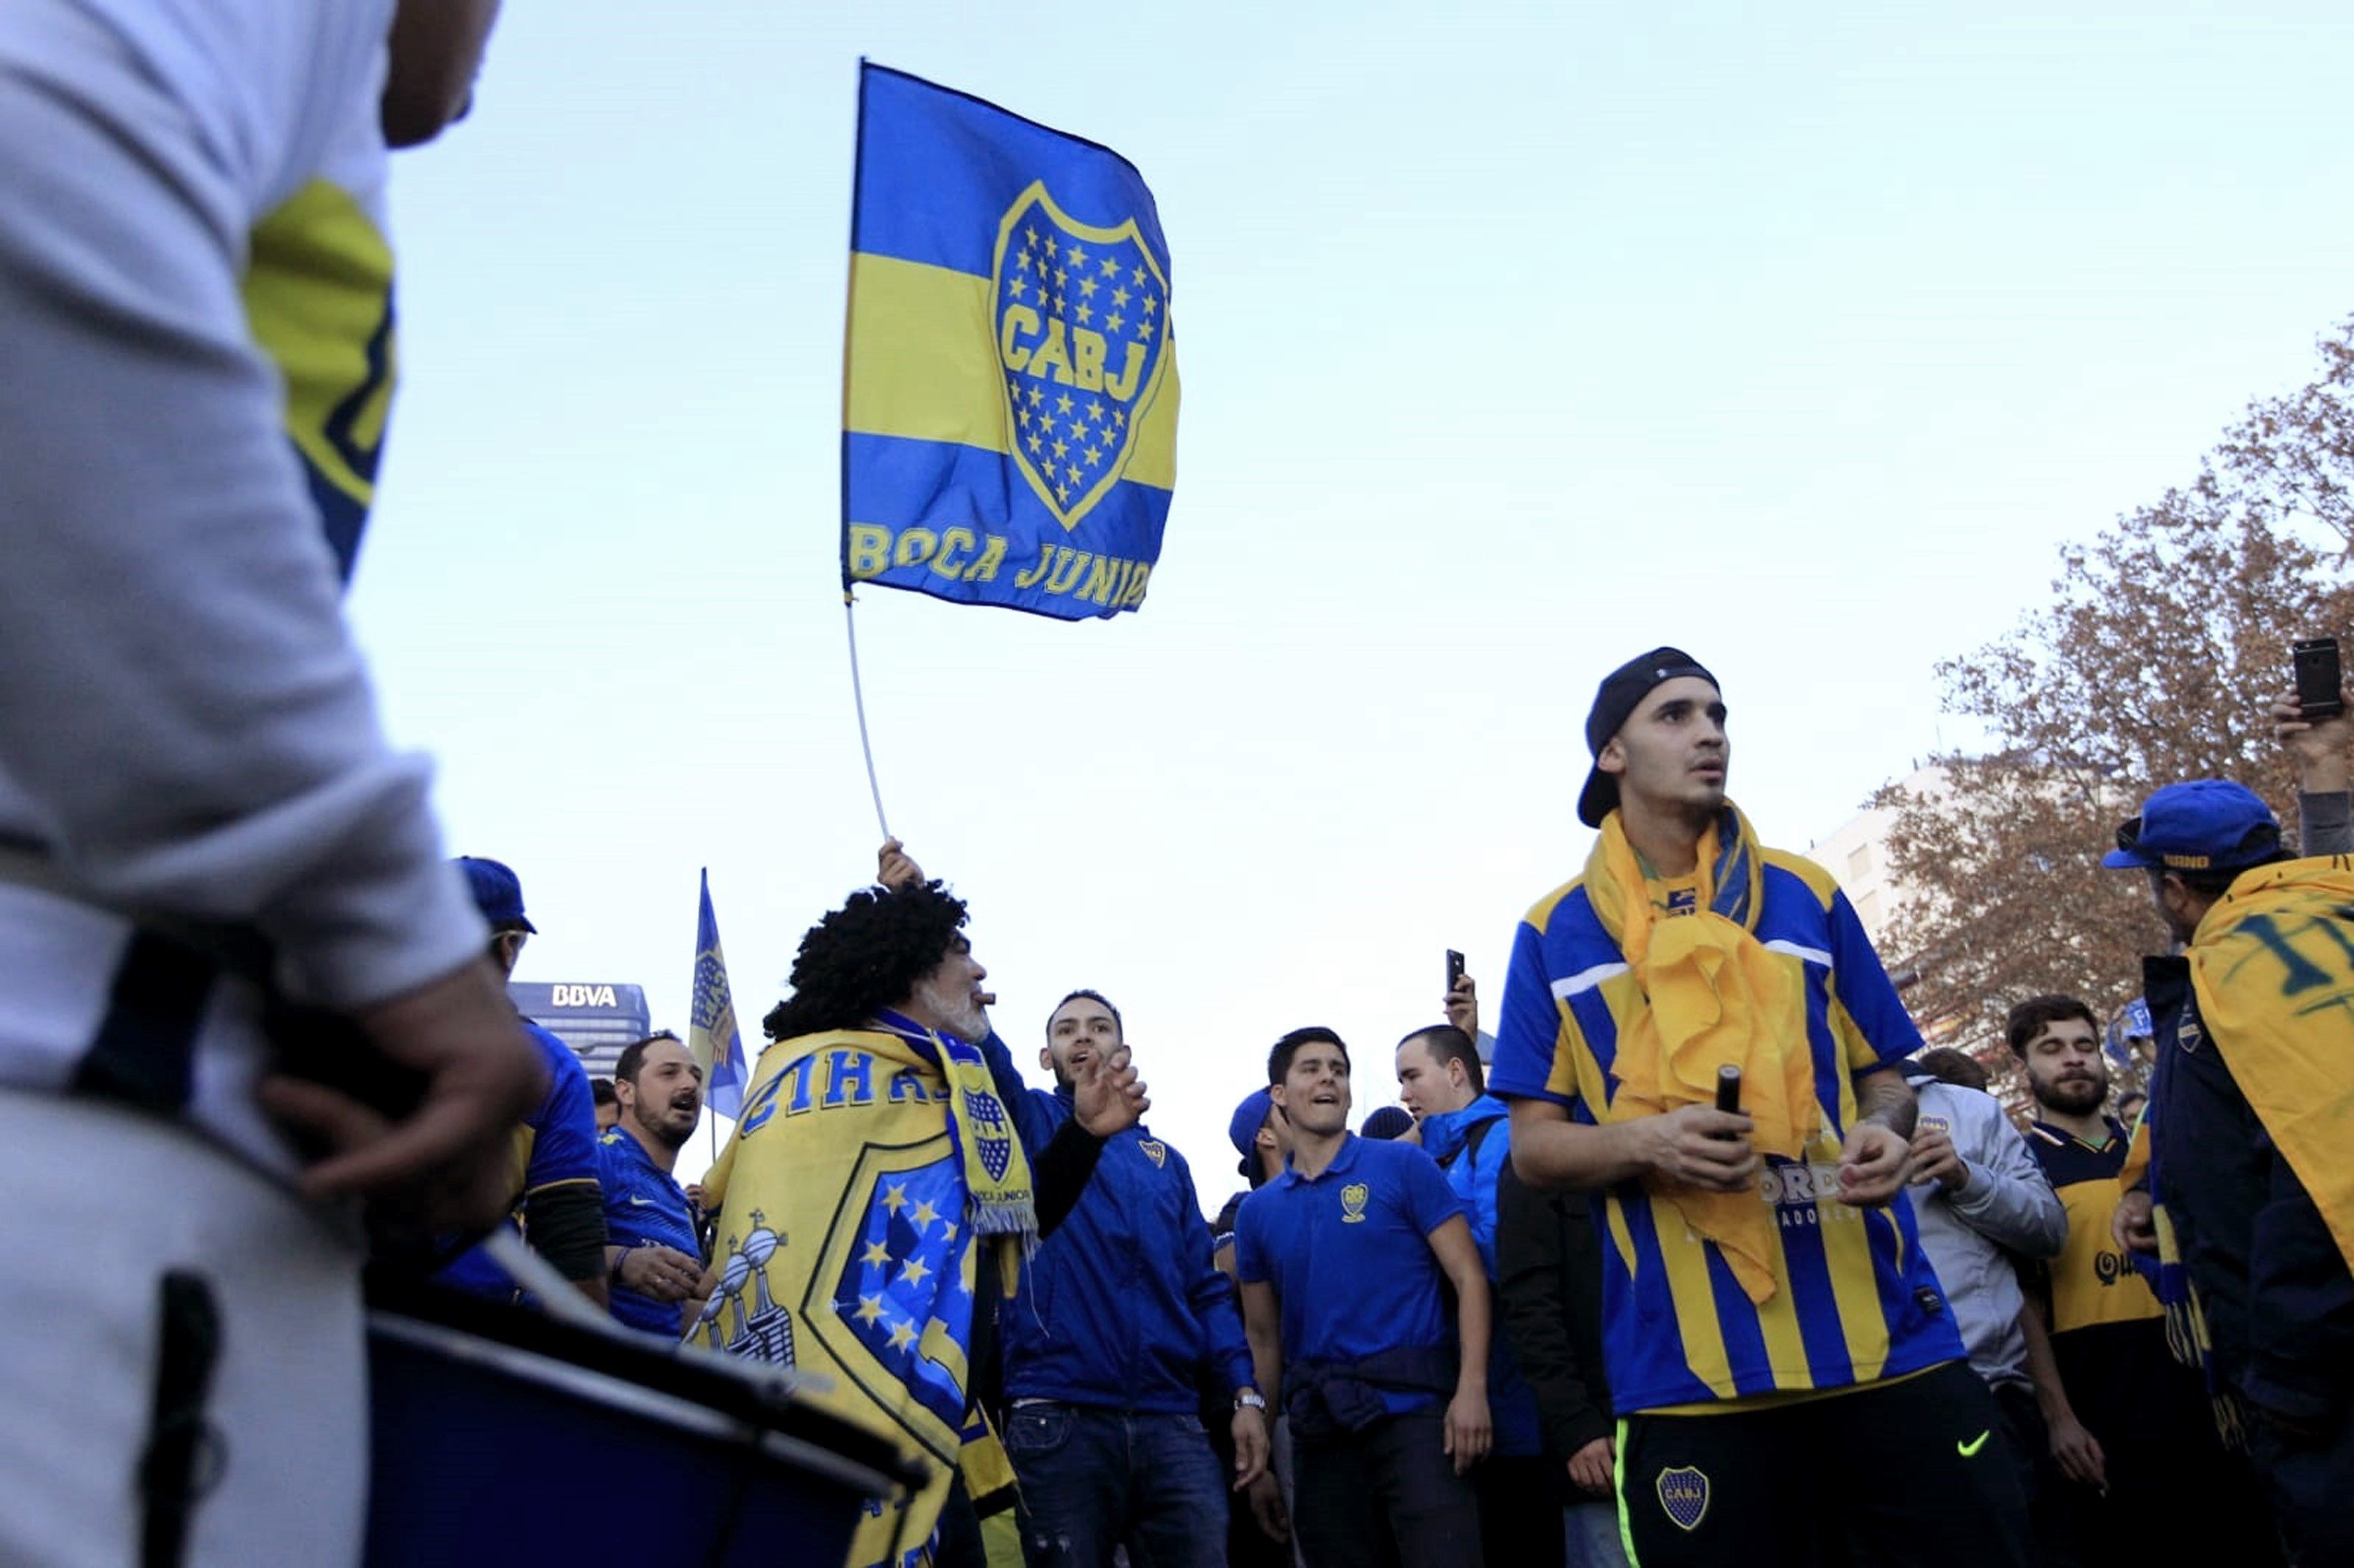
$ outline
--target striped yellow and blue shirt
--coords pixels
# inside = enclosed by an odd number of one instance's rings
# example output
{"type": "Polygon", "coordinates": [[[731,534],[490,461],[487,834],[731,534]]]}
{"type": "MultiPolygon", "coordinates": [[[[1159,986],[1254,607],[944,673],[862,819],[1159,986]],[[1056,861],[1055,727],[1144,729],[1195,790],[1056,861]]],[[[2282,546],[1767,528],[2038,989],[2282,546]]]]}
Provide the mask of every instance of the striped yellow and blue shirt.
{"type": "MultiPolygon", "coordinates": [[[[1822,1393],[1910,1374],[1964,1353],[1903,1194],[1884,1209],[1849,1208],[1835,1198],[1843,1133],[1856,1117],[1855,1075],[1900,1061],[1922,1044],[1853,911],[1826,872],[1798,856],[1766,851],[1757,940],[1798,975],[1804,1014],[1785,1021],[1806,1034],[1825,1127],[1804,1160],[1769,1157],[1759,1189],[1776,1214],[1776,1291],[1763,1306],[1753,1305],[1718,1249],[1655,1207],[1638,1181],[1610,1188],[1597,1218],[1604,1230],[1604,1352],[1617,1412],[1732,1408],[1738,1402],[1822,1393]]],[[[1544,1099],[1568,1107],[1574,1120],[1592,1124],[1619,1087],[1612,1068],[1621,1033],[1649,1001],[1576,881],[1540,900],[1520,926],[1504,994],[1490,1087],[1506,1097],[1544,1099]]],[[[1665,900],[1655,887],[1655,907],[1685,914],[1692,900],[1665,900]]]]}

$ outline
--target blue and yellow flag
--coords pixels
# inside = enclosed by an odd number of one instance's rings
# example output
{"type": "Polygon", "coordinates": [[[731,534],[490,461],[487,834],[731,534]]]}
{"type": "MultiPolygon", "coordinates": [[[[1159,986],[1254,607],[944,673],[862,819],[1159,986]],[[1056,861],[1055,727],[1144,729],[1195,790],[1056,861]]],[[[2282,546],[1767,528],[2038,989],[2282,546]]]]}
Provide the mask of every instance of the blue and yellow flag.
{"type": "Polygon", "coordinates": [[[748,1070],[709,890],[706,867],[702,875],[695,968],[693,983],[688,1049],[705,1072],[706,1101],[713,1111],[732,1120],[740,1113],[748,1070]]]}
{"type": "Polygon", "coordinates": [[[863,63],[845,366],[843,558],[845,588],[862,581],[1069,619],[1108,616],[1140,606],[1158,556],[1173,487],[1179,391],[1170,317],[1170,260],[1152,196],[1136,170],[1115,153],[913,77],[863,63]]]}

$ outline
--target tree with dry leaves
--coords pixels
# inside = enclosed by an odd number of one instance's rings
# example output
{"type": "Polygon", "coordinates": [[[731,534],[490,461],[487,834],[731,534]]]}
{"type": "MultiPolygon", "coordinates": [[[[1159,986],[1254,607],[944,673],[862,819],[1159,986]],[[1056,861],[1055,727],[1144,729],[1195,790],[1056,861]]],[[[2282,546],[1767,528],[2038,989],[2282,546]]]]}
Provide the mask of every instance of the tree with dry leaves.
{"type": "Polygon", "coordinates": [[[2014,1000],[2042,991],[2080,994],[2105,1016],[2139,991],[2139,957],[2164,940],[2142,878],[2099,868],[2117,825],[2157,784],[2200,777],[2233,778],[2258,790],[2294,829],[2295,784],[2262,712],[2290,682],[2289,645],[2297,638],[2354,627],[2354,318],[2321,342],[2321,375],[2292,396],[2253,403],[2203,462],[2196,481],[2126,514],[2088,544],[2065,545],[2050,592],[2006,637],[1937,666],[1943,710],[1969,719],[1994,742],[1990,755],[1941,755],[1942,789],[1882,797],[1898,811],[1888,843],[1892,872],[1911,895],[1895,918],[1889,946],[1918,977],[1906,1000],[1931,1033],[1978,1047],[1999,1066],[2002,1017],[2014,1000]]]}

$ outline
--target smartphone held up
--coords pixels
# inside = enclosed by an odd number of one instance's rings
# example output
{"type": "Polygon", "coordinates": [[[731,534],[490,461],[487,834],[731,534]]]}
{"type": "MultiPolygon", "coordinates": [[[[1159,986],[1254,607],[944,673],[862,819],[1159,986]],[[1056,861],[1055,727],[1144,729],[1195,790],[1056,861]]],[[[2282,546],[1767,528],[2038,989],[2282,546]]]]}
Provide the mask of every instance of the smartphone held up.
{"type": "Polygon", "coordinates": [[[2300,716],[2308,723],[2339,717],[2345,712],[2342,695],[2343,678],[2338,638],[2325,637],[2296,641],[2292,652],[2300,716]]]}

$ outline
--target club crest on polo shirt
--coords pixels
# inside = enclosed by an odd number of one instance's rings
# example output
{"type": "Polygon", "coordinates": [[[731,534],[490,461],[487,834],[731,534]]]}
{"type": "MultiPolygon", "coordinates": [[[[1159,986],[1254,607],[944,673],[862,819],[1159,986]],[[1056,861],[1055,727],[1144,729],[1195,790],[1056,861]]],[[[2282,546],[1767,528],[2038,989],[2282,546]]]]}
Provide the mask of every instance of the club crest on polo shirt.
{"type": "Polygon", "coordinates": [[[1142,1139],[1136,1145],[1156,1168],[1165,1167],[1166,1146],[1158,1139],[1142,1139]]]}
{"type": "Polygon", "coordinates": [[[1711,1489],[1709,1479],[1698,1467],[1678,1467],[1663,1469],[1656,1479],[1656,1491],[1662,1509],[1672,1522],[1687,1532],[1695,1530],[1704,1518],[1709,1505],[1711,1489]]]}
{"type": "Polygon", "coordinates": [[[1371,1191],[1365,1182],[1348,1183],[1341,1192],[1343,1224],[1363,1223],[1366,1217],[1364,1211],[1371,1191]]]}
{"type": "Polygon", "coordinates": [[[1696,888],[1680,887],[1669,890],[1666,901],[1666,913],[1670,916],[1680,916],[1696,914],[1698,907],[1696,888]]]}

